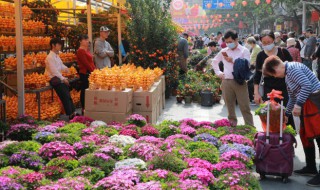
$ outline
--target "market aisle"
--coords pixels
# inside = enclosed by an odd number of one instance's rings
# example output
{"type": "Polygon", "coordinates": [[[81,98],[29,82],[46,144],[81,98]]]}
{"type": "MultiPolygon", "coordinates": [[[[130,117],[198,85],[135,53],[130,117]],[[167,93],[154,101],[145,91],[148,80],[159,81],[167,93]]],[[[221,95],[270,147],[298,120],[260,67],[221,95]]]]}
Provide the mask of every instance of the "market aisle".
{"type": "MultiPolygon", "coordinates": [[[[214,121],[223,118],[227,118],[227,112],[226,108],[223,103],[214,105],[213,107],[202,107],[198,104],[185,105],[183,104],[177,104],[175,97],[171,97],[170,99],[166,100],[166,107],[160,118],[158,122],[169,119],[180,120],[186,118],[192,118],[199,121],[214,121]]],[[[280,179],[275,179],[271,177],[261,182],[261,185],[264,190],[291,189],[289,190],[314,190],[319,188],[314,188],[306,186],[305,183],[311,178],[307,177],[297,176],[294,175],[290,177],[290,182],[287,184],[283,184],[280,179]]],[[[295,169],[299,169],[304,166],[305,160],[303,150],[299,139],[297,137],[298,145],[296,152],[296,156],[294,160],[295,165],[295,169]]],[[[257,128],[260,132],[262,129],[260,121],[258,116],[254,116],[254,121],[257,128]]],[[[241,113],[238,107],[237,109],[238,123],[240,124],[244,124],[244,120],[241,117],[241,113]]],[[[317,161],[319,166],[319,153],[317,153],[317,161]]],[[[255,106],[252,106],[252,112],[254,115],[255,106]]]]}

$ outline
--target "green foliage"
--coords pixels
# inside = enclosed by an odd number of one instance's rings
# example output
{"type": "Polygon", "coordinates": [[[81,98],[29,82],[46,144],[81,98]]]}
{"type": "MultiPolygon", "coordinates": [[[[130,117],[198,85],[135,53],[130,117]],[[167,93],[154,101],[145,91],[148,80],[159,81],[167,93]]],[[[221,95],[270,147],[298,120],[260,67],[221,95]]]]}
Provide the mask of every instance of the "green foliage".
{"type": "Polygon", "coordinates": [[[188,151],[193,152],[198,149],[204,149],[209,148],[213,149],[216,148],[213,144],[206,142],[199,141],[195,142],[190,142],[187,146],[187,150],[190,150],[188,151]]]}
{"type": "Polygon", "coordinates": [[[92,154],[88,154],[80,158],[79,163],[81,165],[91,166],[100,168],[101,170],[105,172],[106,176],[107,175],[112,172],[115,166],[115,160],[110,157],[108,160],[106,160],[100,157],[99,157],[95,155],[99,153],[96,153],[92,154]]]}
{"type": "Polygon", "coordinates": [[[178,158],[175,154],[171,153],[165,153],[154,157],[149,164],[149,165],[153,166],[153,169],[163,169],[178,173],[181,173],[183,170],[187,168],[187,163],[182,160],[183,159],[178,158]]]}
{"type": "Polygon", "coordinates": [[[92,183],[90,184],[94,184],[96,183],[100,180],[105,177],[105,175],[103,171],[102,171],[98,168],[94,167],[90,167],[84,166],[85,167],[78,168],[66,174],[66,177],[74,177],[81,176],[87,179],[92,183]]]}
{"type": "Polygon", "coordinates": [[[199,128],[197,131],[197,135],[205,133],[207,133],[215,137],[219,136],[218,135],[217,132],[210,129],[204,128],[199,128]]]}
{"type": "Polygon", "coordinates": [[[205,58],[205,55],[201,54],[196,55],[192,56],[189,60],[189,64],[194,67],[195,66],[204,58],[205,58]]]}
{"type": "Polygon", "coordinates": [[[220,153],[218,149],[217,148],[213,146],[213,148],[203,148],[197,149],[192,152],[191,151],[190,157],[193,158],[198,158],[209,161],[210,163],[215,164],[219,162],[220,153]]]}
{"type": "Polygon", "coordinates": [[[60,133],[67,133],[76,135],[80,136],[82,132],[82,130],[86,128],[87,126],[81,123],[71,123],[63,127],[58,129],[57,132],[60,133]]]}
{"type": "Polygon", "coordinates": [[[48,179],[53,180],[57,180],[64,177],[67,174],[68,170],[60,167],[52,166],[46,166],[42,168],[41,173],[43,173],[46,177],[48,179]]]}
{"type": "Polygon", "coordinates": [[[262,115],[267,113],[263,112],[262,114],[262,110],[268,105],[264,104],[260,104],[258,109],[255,110],[255,115],[262,115]]]}
{"type": "Polygon", "coordinates": [[[180,124],[180,122],[178,121],[168,120],[164,120],[164,121],[154,127],[156,128],[160,131],[162,128],[167,127],[171,125],[178,127],[180,124]]]}
{"type": "Polygon", "coordinates": [[[7,155],[1,154],[0,155],[0,168],[1,168],[5,167],[9,165],[9,157],[7,155]]]}
{"type": "Polygon", "coordinates": [[[17,153],[23,150],[28,151],[34,152],[38,152],[42,145],[37,142],[33,141],[21,141],[23,142],[19,142],[7,145],[3,150],[3,153],[10,156],[15,153],[17,153]]]}
{"type": "Polygon", "coordinates": [[[238,172],[233,175],[233,173],[229,173],[224,175],[221,175],[218,179],[213,185],[213,190],[219,190],[223,189],[230,190],[233,188],[230,188],[230,182],[236,180],[234,179],[239,179],[237,183],[233,185],[237,185],[239,186],[244,188],[242,189],[255,190],[262,190],[259,180],[256,177],[249,173],[248,174],[240,175],[239,176],[239,172],[238,172]]]}
{"type": "Polygon", "coordinates": [[[215,136],[219,138],[221,137],[228,134],[235,134],[242,135],[252,140],[253,140],[255,135],[257,132],[256,128],[248,125],[238,125],[240,126],[232,127],[220,127],[216,130],[217,136],[215,136]]]}
{"type": "Polygon", "coordinates": [[[70,157],[57,157],[59,158],[55,158],[49,161],[46,166],[56,166],[70,171],[75,169],[79,166],[79,162],[77,160],[70,157]]]}
{"type": "Polygon", "coordinates": [[[167,138],[169,136],[177,134],[179,132],[179,128],[173,125],[169,125],[171,126],[164,126],[160,131],[160,137],[163,138],[167,138]]]}
{"type": "Polygon", "coordinates": [[[39,120],[38,122],[36,119],[35,124],[39,126],[39,127],[43,127],[51,124],[51,122],[47,121],[39,120]]]}
{"type": "Polygon", "coordinates": [[[201,49],[200,52],[200,53],[204,55],[208,53],[208,51],[205,47],[205,49],[201,49]]]}
{"type": "Polygon", "coordinates": [[[100,127],[95,128],[94,133],[96,134],[109,136],[110,137],[114,135],[118,134],[118,131],[115,129],[111,127],[102,126],[98,126],[100,127]]]}
{"type": "Polygon", "coordinates": [[[289,124],[283,132],[289,134],[293,135],[294,136],[298,135],[297,134],[294,128],[290,125],[289,124]]]}
{"type": "Polygon", "coordinates": [[[0,121],[0,132],[3,131],[5,133],[9,130],[10,126],[6,123],[5,123],[2,121],[0,121]]]}
{"type": "Polygon", "coordinates": [[[33,134],[32,137],[33,140],[38,142],[42,144],[48,143],[54,141],[54,134],[45,136],[39,136],[37,139],[36,137],[38,133],[42,133],[43,132],[40,132],[33,134]]]}
{"type": "Polygon", "coordinates": [[[72,145],[77,142],[80,142],[81,141],[81,137],[77,134],[67,133],[58,133],[60,134],[56,134],[54,138],[55,141],[67,142],[68,144],[72,145]]]}

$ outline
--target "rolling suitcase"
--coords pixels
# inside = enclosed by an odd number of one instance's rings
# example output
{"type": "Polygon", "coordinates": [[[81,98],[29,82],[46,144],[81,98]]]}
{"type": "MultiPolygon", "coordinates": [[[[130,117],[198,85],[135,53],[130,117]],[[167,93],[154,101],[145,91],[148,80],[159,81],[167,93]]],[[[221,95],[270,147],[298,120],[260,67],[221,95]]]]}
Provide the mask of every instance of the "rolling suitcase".
{"type": "Polygon", "coordinates": [[[288,177],[292,175],[293,170],[294,144],[296,144],[296,138],[290,134],[283,134],[283,101],[281,102],[280,129],[280,133],[269,133],[270,124],[269,120],[270,118],[269,114],[270,110],[270,102],[269,100],[268,105],[267,122],[267,132],[260,132],[256,134],[255,139],[255,149],[256,153],[255,158],[256,172],[260,174],[261,179],[263,179],[268,175],[281,176],[284,183],[288,183],[288,177]]]}

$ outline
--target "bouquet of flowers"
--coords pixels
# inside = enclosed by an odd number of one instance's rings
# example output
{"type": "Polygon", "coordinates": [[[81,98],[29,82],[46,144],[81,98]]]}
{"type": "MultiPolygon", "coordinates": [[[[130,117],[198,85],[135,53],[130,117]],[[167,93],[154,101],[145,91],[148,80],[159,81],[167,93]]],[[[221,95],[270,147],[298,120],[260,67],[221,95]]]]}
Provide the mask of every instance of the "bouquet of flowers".
{"type": "Polygon", "coordinates": [[[253,164],[253,162],[250,158],[243,154],[238,151],[234,150],[231,151],[223,153],[220,157],[220,161],[224,162],[233,161],[237,160],[243,163],[248,167],[246,168],[252,168],[253,164]]]}
{"type": "Polygon", "coordinates": [[[25,124],[17,124],[15,125],[11,125],[9,131],[7,133],[7,137],[11,139],[12,140],[23,141],[32,140],[32,134],[37,132],[37,126],[33,125],[25,124]]]}
{"type": "Polygon", "coordinates": [[[218,138],[214,137],[211,135],[207,133],[204,133],[200,134],[194,137],[193,139],[195,142],[200,141],[202,141],[210,143],[217,147],[218,147],[219,143],[219,142],[218,138]]]}
{"type": "Polygon", "coordinates": [[[184,160],[188,163],[188,166],[189,168],[194,167],[202,168],[206,169],[211,172],[212,172],[214,168],[213,164],[212,164],[209,162],[208,161],[197,158],[188,158],[184,160]]]}
{"type": "Polygon", "coordinates": [[[71,178],[71,177],[59,179],[56,184],[63,185],[61,186],[69,187],[71,189],[78,190],[82,190],[91,189],[92,187],[92,186],[89,180],[83,177],[77,176],[79,177],[75,177],[71,178]]]}
{"type": "Polygon", "coordinates": [[[135,143],[129,150],[129,156],[131,156],[143,159],[144,161],[148,161],[152,159],[155,156],[161,153],[162,152],[159,148],[152,144],[144,143],[135,143]]]}
{"type": "Polygon", "coordinates": [[[213,172],[215,176],[219,176],[219,175],[227,173],[231,171],[241,171],[246,170],[246,165],[243,163],[237,160],[233,161],[220,162],[218,163],[213,165],[213,172]]]}
{"type": "Polygon", "coordinates": [[[253,158],[255,154],[255,153],[254,149],[250,146],[248,146],[241,144],[233,143],[235,144],[223,144],[219,149],[219,150],[221,154],[231,151],[238,151],[243,154],[250,158],[253,158]]]}
{"type": "Polygon", "coordinates": [[[196,120],[189,118],[187,118],[180,121],[180,124],[181,122],[180,126],[183,125],[187,125],[194,128],[200,127],[199,121],[198,123],[196,120]]]}
{"type": "Polygon", "coordinates": [[[56,141],[54,142],[52,142],[44,144],[39,151],[40,156],[45,159],[48,160],[50,160],[57,157],[64,156],[68,156],[75,157],[77,154],[72,146],[64,142],[56,141]]]}
{"type": "Polygon", "coordinates": [[[226,135],[220,138],[220,140],[223,144],[227,144],[229,143],[231,144],[236,143],[245,145],[249,146],[253,146],[253,144],[251,140],[244,136],[240,135],[232,134],[228,134],[230,135],[226,135]]]}
{"type": "Polygon", "coordinates": [[[195,190],[193,189],[202,190],[208,190],[207,185],[204,185],[201,181],[197,180],[187,179],[185,180],[180,180],[179,182],[180,184],[178,186],[179,189],[188,190],[195,190]]]}
{"type": "Polygon", "coordinates": [[[38,131],[41,132],[45,132],[56,133],[56,132],[59,127],[57,126],[51,125],[47,125],[47,126],[40,128],[38,128],[38,131]]]}
{"type": "Polygon", "coordinates": [[[146,119],[142,116],[138,114],[132,114],[134,115],[130,115],[127,119],[127,123],[129,124],[133,124],[139,127],[142,127],[146,125],[147,123],[146,119]]]}
{"type": "Polygon", "coordinates": [[[166,183],[174,181],[177,181],[179,178],[178,174],[172,172],[167,170],[158,169],[156,170],[148,170],[143,172],[141,176],[141,181],[146,182],[156,180],[156,181],[160,181],[162,183],[166,183]]]}
{"type": "Polygon", "coordinates": [[[107,174],[108,174],[114,169],[115,165],[115,161],[109,156],[103,153],[92,153],[94,154],[89,154],[85,155],[79,159],[80,166],[81,165],[83,165],[97,167],[99,168],[107,174]]]}
{"type": "Polygon", "coordinates": [[[160,131],[160,137],[165,138],[170,137],[168,136],[174,135],[178,133],[179,133],[179,127],[178,127],[174,125],[167,125],[169,126],[164,126],[160,131]]]}
{"type": "Polygon", "coordinates": [[[147,165],[146,164],[143,160],[136,158],[130,158],[128,159],[122,160],[115,163],[115,168],[117,169],[125,167],[134,167],[138,168],[145,169],[147,165]]]}
{"type": "Polygon", "coordinates": [[[150,182],[142,183],[138,183],[134,188],[134,190],[162,190],[162,187],[160,182],[158,181],[148,181],[150,182]]]}
{"type": "Polygon", "coordinates": [[[17,183],[12,179],[8,177],[2,176],[0,176],[0,185],[1,189],[7,190],[6,189],[10,190],[12,189],[16,190],[20,190],[24,189],[22,185],[18,183],[17,183]]]}
{"type": "Polygon", "coordinates": [[[68,170],[57,166],[46,166],[42,168],[41,173],[45,175],[46,177],[47,178],[53,180],[57,180],[61,178],[67,174],[68,170]]]}
{"type": "Polygon", "coordinates": [[[94,144],[96,143],[84,141],[79,141],[81,142],[77,142],[73,144],[74,149],[77,153],[78,158],[79,157],[89,153],[93,153],[96,149],[98,147],[94,144]]]}
{"type": "Polygon", "coordinates": [[[23,151],[21,151],[21,152],[13,154],[10,158],[9,163],[11,165],[19,166],[21,167],[30,169],[35,170],[37,171],[41,169],[44,164],[44,162],[42,158],[35,152],[23,151]]]}
{"type": "Polygon", "coordinates": [[[206,169],[205,168],[193,167],[194,168],[190,168],[183,170],[181,174],[179,175],[181,180],[190,179],[195,179],[200,181],[205,185],[213,184],[215,180],[215,178],[211,172],[210,172],[206,169]]]}
{"type": "Polygon", "coordinates": [[[58,126],[56,127],[60,128],[66,125],[66,122],[64,121],[57,121],[57,122],[50,124],[53,126],[58,126]]]}
{"type": "Polygon", "coordinates": [[[42,180],[44,180],[45,176],[44,174],[36,172],[31,172],[33,173],[30,173],[20,176],[21,177],[17,180],[22,184],[23,184],[24,187],[27,187],[27,189],[34,189],[40,186],[41,186],[42,180]]]}
{"type": "Polygon", "coordinates": [[[149,143],[154,145],[158,147],[161,147],[163,145],[164,141],[164,139],[162,138],[158,138],[151,136],[143,136],[139,138],[136,142],[137,143],[149,143]]]}
{"type": "Polygon", "coordinates": [[[217,178],[216,182],[214,185],[214,189],[227,189],[229,188],[235,190],[240,190],[244,189],[249,190],[261,190],[258,179],[251,175],[252,174],[248,171],[233,171],[233,172],[222,175],[217,178]]]}
{"type": "Polygon", "coordinates": [[[107,124],[105,122],[101,121],[93,121],[90,125],[90,127],[94,127],[107,126],[107,124]]]}
{"type": "Polygon", "coordinates": [[[15,166],[7,166],[9,167],[5,167],[1,169],[0,170],[0,176],[3,176],[8,177],[14,179],[20,178],[21,175],[22,177],[22,175],[34,172],[34,171],[15,166]]]}
{"type": "Polygon", "coordinates": [[[81,123],[87,125],[85,126],[90,126],[90,125],[94,120],[88,117],[84,116],[78,116],[74,117],[71,121],[70,119],[70,123],[81,123]]]}
{"type": "Polygon", "coordinates": [[[118,144],[124,147],[128,145],[134,144],[136,140],[136,139],[130,136],[120,135],[114,135],[110,137],[109,142],[111,143],[118,144]]]}
{"type": "Polygon", "coordinates": [[[195,129],[192,127],[183,123],[180,125],[180,130],[182,134],[187,135],[193,137],[196,135],[196,129],[195,129]]]}
{"type": "Polygon", "coordinates": [[[90,143],[94,143],[96,145],[102,145],[108,143],[109,139],[107,136],[94,134],[93,135],[85,136],[83,136],[81,141],[84,142],[90,143]]]}
{"type": "Polygon", "coordinates": [[[159,133],[159,131],[157,129],[150,125],[148,125],[141,128],[141,134],[144,136],[151,136],[158,137],[159,133]]]}
{"type": "Polygon", "coordinates": [[[139,135],[137,131],[136,130],[128,129],[122,129],[119,134],[121,135],[130,136],[137,139],[139,138],[139,135]]]}
{"type": "Polygon", "coordinates": [[[39,132],[35,134],[34,140],[35,140],[40,143],[42,144],[47,143],[48,143],[54,140],[54,134],[50,132],[39,132]]]}
{"type": "Polygon", "coordinates": [[[102,152],[103,153],[111,156],[112,158],[117,159],[125,152],[120,148],[119,148],[116,146],[112,144],[108,144],[104,146],[98,150],[98,152],[102,152]]]}
{"type": "Polygon", "coordinates": [[[232,126],[231,122],[227,119],[220,119],[222,120],[218,120],[214,122],[214,126],[217,128],[222,127],[231,127],[232,126]]]}

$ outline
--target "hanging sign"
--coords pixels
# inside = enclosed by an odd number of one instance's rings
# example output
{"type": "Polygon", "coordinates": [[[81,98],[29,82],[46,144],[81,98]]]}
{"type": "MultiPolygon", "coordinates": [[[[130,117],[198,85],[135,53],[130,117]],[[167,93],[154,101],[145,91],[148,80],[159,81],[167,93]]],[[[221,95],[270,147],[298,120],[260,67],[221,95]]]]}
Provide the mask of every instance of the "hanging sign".
{"type": "Polygon", "coordinates": [[[203,9],[206,10],[223,9],[233,9],[233,6],[230,4],[235,1],[233,0],[203,0],[203,9]]]}

